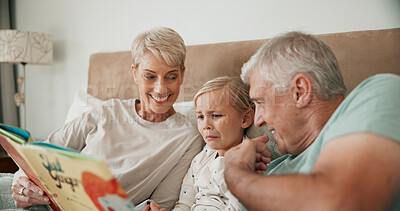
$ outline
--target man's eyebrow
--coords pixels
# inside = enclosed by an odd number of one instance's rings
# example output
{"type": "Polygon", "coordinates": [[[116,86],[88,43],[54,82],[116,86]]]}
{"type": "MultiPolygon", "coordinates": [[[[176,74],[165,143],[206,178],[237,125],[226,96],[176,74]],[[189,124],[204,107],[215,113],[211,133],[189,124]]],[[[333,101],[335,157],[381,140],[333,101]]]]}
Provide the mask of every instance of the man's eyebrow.
{"type": "Polygon", "coordinates": [[[251,101],[259,101],[263,99],[260,98],[250,98],[251,101]]]}

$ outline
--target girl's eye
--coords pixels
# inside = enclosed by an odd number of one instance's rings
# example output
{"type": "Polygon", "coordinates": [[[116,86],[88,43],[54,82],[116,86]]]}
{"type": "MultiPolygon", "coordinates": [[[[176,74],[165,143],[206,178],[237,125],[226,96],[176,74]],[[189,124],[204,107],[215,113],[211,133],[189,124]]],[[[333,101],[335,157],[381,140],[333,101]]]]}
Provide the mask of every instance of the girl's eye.
{"type": "Polygon", "coordinates": [[[199,115],[198,114],[197,119],[201,120],[204,119],[204,115],[199,115]]]}
{"type": "Polygon", "coordinates": [[[222,114],[212,114],[212,118],[219,118],[223,116],[222,114]]]}

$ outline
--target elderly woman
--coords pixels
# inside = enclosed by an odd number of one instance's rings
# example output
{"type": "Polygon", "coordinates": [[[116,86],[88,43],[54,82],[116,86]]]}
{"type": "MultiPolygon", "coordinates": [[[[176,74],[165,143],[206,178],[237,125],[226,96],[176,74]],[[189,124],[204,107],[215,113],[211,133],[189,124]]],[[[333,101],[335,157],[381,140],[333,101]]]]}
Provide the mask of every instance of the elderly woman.
{"type": "MultiPolygon", "coordinates": [[[[77,150],[84,154],[98,157],[104,159],[111,171],[123,187],[134,204],[138,204],[147,199],[155,200],[163,207],[171,210],[178,198],[180,185],[193,157],[203,148],[203,140],[196,129],[196,125],[183,115],[176,112],[173,107],[178,95],[184,77],[186,48],[183,40],[177,32],[168,28],[156,28],[138,35],[132,43],[132,54],[133,60],[132,71],[140,93],[140,98],[128,101],[112,100],[98,112],[90,111],[84,114],[50,135],[47,141],[56,144],[77,150]]],[[[22,208],[28,208],[35,205],[48,204],[49,200],[37,186],[26,178],[20,171],[15,174],[12,189],[16,206],[22,208]]]]}

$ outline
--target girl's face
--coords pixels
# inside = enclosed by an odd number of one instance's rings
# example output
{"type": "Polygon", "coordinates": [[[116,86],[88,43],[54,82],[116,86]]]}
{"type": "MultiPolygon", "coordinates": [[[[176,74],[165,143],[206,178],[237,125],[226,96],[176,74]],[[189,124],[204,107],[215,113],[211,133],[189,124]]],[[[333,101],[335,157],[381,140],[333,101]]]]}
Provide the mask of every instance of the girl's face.
{"type": "Polygon", "coordinates": [[[152,114],[162,114],[166,113],[171,109],[173,109],[172,105],[176,100],[178,96],[180,87],[183,82],[184,71],[181,71],[179,66],[173,67],[167,65],[165,61],[160,61],[151,53],[146,53],[141,60],[141,62],[137,69],[133,67],[135,81],[137,83],[140,94],[140,102],[144,104],[145,111],[152,114]]]}
{"type": "Polygon", "coordinates": [[[241,143],[244,133],[244,129],[251,125],[252,121],[253,121],[254,111],[250,109],[243,113],[239,112],[234,106],[228,96],[224,94],[222,89],[212,91],[201,94],[196,100],[196,109],[198,128],[199,131],[202,135],[205,141],[209,146],[211,148],[218,151],[219,156],[224,156],[224,153],[231,148],[241,143]]]}

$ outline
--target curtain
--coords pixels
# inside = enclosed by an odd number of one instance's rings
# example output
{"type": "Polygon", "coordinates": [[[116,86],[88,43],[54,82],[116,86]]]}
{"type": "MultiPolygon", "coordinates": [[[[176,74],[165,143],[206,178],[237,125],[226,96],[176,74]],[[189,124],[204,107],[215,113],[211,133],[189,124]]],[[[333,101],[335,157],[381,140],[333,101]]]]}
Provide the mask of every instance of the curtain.
{"type": "MultiPolygon", "coordinates": [[[[8,125],[19,126],[18,121],[18,109],[14,101],[14,95],[17,90],[15,81],[16,81],[15,69],[13,64],[0,64],[0,123],[6,124],[8,125]]],[[[0,0],[0,29],[12,29],[12,20],[14,1],[12,0],[0,0]]],[[[0,145],[0,158],[7,155],[0,145]]],[[[1,45],[1,39],[0,41],[0,54],[3,49],[1,45]]]]}

